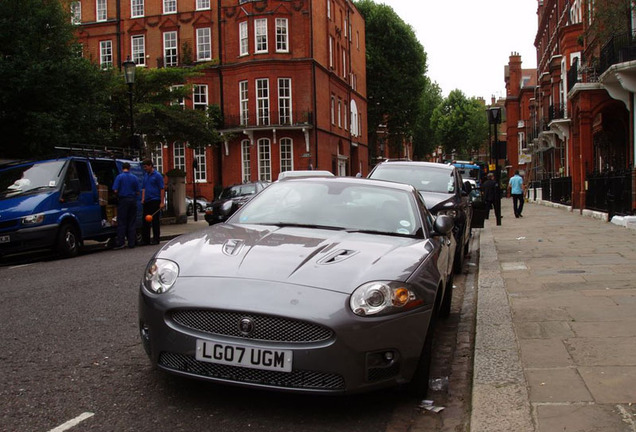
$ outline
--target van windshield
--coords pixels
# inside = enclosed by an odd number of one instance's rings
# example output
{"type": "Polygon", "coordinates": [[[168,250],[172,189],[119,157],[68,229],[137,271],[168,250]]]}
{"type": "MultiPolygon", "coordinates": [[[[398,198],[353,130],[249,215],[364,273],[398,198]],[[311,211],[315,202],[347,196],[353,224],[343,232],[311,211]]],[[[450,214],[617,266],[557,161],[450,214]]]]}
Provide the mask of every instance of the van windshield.
{"type": "Polygon", "coordinates": [[[39,162],[10,167],[0,170],[0,199],[10,198],[18,195],[32,193],[44,189],[53,189],[59,187],[62,171],[66,160],[55,161],[39,162]]]}

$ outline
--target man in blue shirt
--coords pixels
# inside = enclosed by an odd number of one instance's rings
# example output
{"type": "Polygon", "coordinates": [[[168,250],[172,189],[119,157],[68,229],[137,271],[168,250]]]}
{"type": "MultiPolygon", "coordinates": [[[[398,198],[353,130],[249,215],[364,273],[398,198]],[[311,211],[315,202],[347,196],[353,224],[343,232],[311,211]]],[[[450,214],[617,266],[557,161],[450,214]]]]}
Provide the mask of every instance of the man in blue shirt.
{"type": "Polygon", "coordinates": [[[144,244],[159,244],[160,238],[160,209],[165,208],[164,187],[164,180],[163,175],[156,171],[151,160],[143,160],[142,165],[145,172],[142,184],[142,200],[144,219],[142,223],[142,237],[144,244]],[[152,227],[153,241],[150,240],[150,228],[152,227]],[[146,220],[147,215],[152,217],[151,221],[146,220]]]}
{"type": "Polygon", "coordinates": [[[524,202],[524,189],[523,178],[519,175],[519,171],[517,169],[514,176],[509,180],[508,190],[513,199],[513,205],[515,217],[518,218],[523,217],[522,214],[524,202]]]}
{"type": "Polygon", "coordinates": [[[137,198],[140,188],[137,176],[129,172],[131,165],[127,162],[122,163],[122,172],[114,179],[113,189],[118,197],[117,220],[117,246],[113,249],[121,249],[125,247],[125,238],[127,237],[129,248],[135,248],[136,232],[137,202],[137,198]]]}

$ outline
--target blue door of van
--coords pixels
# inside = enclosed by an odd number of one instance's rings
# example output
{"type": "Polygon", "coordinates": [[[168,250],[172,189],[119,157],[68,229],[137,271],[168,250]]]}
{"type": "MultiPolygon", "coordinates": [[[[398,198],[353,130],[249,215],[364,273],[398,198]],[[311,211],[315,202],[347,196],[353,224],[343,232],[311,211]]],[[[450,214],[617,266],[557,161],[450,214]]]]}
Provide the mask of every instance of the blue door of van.
{"type": "Polygon", "coordinates": [[[83,238],[91,237],[97,235],[102,230],[101,223],[101,209],[98,201],[97,192],[94,188],[94,184],[87,160],[72,159],[69,162],[64,180],[62,200],[62,211],[72,213],[78,222],[83,238]],[[79,191],[77,186],[71,186],[79,184],[79,191]]]}

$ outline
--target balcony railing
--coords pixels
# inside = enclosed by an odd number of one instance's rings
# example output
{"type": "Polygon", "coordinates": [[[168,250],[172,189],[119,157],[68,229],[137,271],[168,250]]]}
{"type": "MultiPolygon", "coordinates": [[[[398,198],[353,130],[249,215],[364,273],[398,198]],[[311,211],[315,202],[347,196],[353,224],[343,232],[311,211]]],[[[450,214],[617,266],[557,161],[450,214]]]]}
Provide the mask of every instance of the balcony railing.
{"type": "Polygon", "coordinates": [[[633,33],[628,33],[614,36],[601,48],[600,57],[600,65],[599,74],[601,74],[613,65],[633,60],[636,60],[636,35],[633,33]]]}
{"type": "Polygon", "coordinates": [[[565,117],[565,109],[564,104],[559,104],[557,105],[550,105],[549,110],[549,121],[555,120],[562,119],[565,117]]]}
{"type": "Polygon", "coordinates": [[[224,116],[224,129],[251,128],[267,127],[271,128],[289,126],[294,126],[313,125],[313,113],[308,111],[299,111],[297,112],[287,113],[287,115],[276,116],[274,111],[269,113],[271,114],[268,119],[260,118],[257,123],[255,116],[250,116],[246,119],[236,115],[232,116],[224,116]]]}

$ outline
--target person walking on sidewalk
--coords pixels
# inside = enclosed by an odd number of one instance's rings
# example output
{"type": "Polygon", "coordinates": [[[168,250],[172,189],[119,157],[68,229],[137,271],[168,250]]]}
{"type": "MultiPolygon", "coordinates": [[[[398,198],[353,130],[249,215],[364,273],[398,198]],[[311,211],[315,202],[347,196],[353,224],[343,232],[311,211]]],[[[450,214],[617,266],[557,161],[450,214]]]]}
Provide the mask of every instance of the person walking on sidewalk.
{"type": "Polygon", "coordinates": [[[144,244],[159,244],[160,240],[160,210],[165,207],[164,180],[163,175],[156,171],[151,160],[145,160],[141,163],[145,172],[143,179],[141,200],[143,207],[144,218],[142,224],[142,239],[144,244]],[[152,217],[151,221],[145,220],[148,215],[152,217]],[[152,226],[152,242],[150,233],[152,226]]]}
{"type": "Polygon", "coordinates": [[[486,214],[485,219],[489,219],[490,210],[494,207],[498,191],[498,186],[493,173],[487,173],[487,180],[482,183],[482,186],[484,201],[486,208],[486,214]]]}
{"type": "Polygon", "coordinates": [[[115,249],[121,249],[125,247],[125,239],[127,238],[129,248],[134,248],[136,239],[137,198],[140,188],[138,178],[134,174],[130,173],[130,163],[124,162],[122,165],[122,172],[115,179],[113,185],[113,189],[118,198],[117,217],[117,243],[115,249]]]}
{"type": "Polygon", "coordinates": [[[518,218],[523,217],[522,214],[524,203],[524,195],[525,187],[524,189],[523,179],[520,175],[517,169],[514,176],[509,180],[508,189],[509,193],[513,199],[513,206],[515,217],[518,218]]]}

